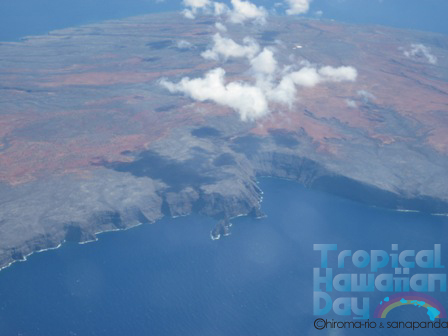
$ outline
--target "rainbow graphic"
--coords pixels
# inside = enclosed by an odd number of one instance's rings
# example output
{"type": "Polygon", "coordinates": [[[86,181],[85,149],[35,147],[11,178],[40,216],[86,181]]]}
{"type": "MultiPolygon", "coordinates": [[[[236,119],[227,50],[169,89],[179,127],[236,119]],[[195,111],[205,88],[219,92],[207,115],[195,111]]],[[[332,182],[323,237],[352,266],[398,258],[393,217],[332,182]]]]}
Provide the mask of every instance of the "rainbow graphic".
{"type": "Polygon", "coordinates": [[[384,299],[376,308],[374,314],[374,318],[386,318],[387,314],[393,309],[400,306],[407,305],[413,305],[426,308],[428,310],[427,313],[432,321],[436,318],[447,318],[446,312],[444,308],[439,301],[428,295],[422,293],[412,292],[404,292],[402,293],[398,293],[384,299]]]}

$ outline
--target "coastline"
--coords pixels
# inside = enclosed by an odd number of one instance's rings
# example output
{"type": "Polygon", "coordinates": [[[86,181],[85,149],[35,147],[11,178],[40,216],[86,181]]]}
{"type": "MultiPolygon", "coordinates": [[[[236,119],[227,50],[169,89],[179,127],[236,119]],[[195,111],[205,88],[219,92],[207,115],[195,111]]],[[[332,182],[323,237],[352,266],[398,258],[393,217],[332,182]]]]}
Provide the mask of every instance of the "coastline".
{"type": "MultiPolygon", "coordinates": [[[[12,145],[2,152],[7,172],[0,184],[0,233],[3,239],[0,255],[1,269],[36,252],[56,248],[68,240],[83,244],[98,240],[96,236],[104,232],[119,231],[166,217],[175,217],[198,213],[223,222],[216,232],[221,236],[229,233],[230,219],[242,215],[263,216],[260,209],[263,193],[257,187],[257,179],[263,176],[297,181],[306,187],[378,207],[406,213],[415,211],[443,216],[448,213],[447,154],[429,141],[430,134],[422,131],[435,127],[442,133],[444,124],[427,118],[428,110],[414,111],[403,95],[399,102],[390,100],[389,92],[375,91],[372,82],[384,88],[394,80],[390,91],[408,88],[413,79],[396,74],[412,69],[396,47],[403,38],[427,39],[435,34],[402,31],[383,27],[375,30],[361,25],[353,35],[353,25],[276,17],[257,33],[261,44],[273,43],[263,30],[276,29],[276,37],[287,43],[296,42],[295,29],[300,29],[307,43],[300,52],[311,52],[316,63],[323,66],[343,59],[364,74],[369,72],[371,76],[354,84],[323,87],[319,100],[305,94],[297,109],[280,109],[259,122],[243,122],[233,110],[172,95],[161,87],[158,79],[201,75],[216,65],[202,61],[199,48],[180,50],[175,43],[180,36],[195,46],[206,46],[215,27],[202,18],[194,21],[168,14],[144,16],[68,28],[8,45],[0,58],[6,69],[31,58],[37,62],[45,60],[45,71],[33,64],[25,71],[18,71],[7,87],[16,88],[36,107],[36,120],[21,112],[6,114],[9,118],[23,118],[24,125],[13,126],[7,144],[12,145]],[[378,51],[367,63],[365,56],[372,43],[376,45],[390,44],[393,48],[378,51]],[[389,65],[394,77],[386,77],[379,69],[384,59],[394,59],[389,65]],[[83,51],[82,60],[88,68],[80,69],[73,65],[80,58],[72,59],[74,49],[83,51]],[[50,147],[61,151],[54,154],[55,162],[42,162],[50,147]],[[369,89],[376,100],[368,101],[358,94],[362,89],[369,89]],[[92,63],[92,58],[112,52],[113,58],[92,63]],[[358,109],[348,108],[341,96],[353,99],[358,109]],[[321,30],[321,39],[312,38],[321,25],[338,29],[321,30]],[[107,126],[99,136],[95,129],[106,122],[107,126]],[[34,148],[43,138],[45,143],[39,152],[34,148]],[[343,38],[344,44],[327,44],[343,38]],[[116,48],[117,38],[125,48],[116,48]],[[73,122],[83,120],[82,128],[73,122]],[[42,125],[48,126],[48,132],[42,132],[42,125]],[[61,144],[74,144],[69,147],[57,147],[61,144]],[[55,77],[61,67],[66,70],[55,77]],[[28,81],[31,74],[36,81],[28,81]],[[122,92],[133,92],[126,97],[122,92]],[[53,97],[49,105],[48,94],[53,97]]],[[[421,104],[427,98],[444,99],[439,86],[433,87],[417,84],[409,94],[421,104]]],[[[246,68],[244,62],[233,62],[232,73],[242,74],[246,68]]],[[[237,40],[243,38],[241,30],[229,27],[228,35],[237,40]]],[[[0,92],[3,98],[10,96],[10,89],[0,92]]],[[[443,81],[442,70],[432,75],[443,81]]]]}
{"type": "MultiPolygon", "coordinates": [[[[330,192],[317,189],[306,185],[296,180],[288,178],[282,177],[263,175],[265,176],[258,176],[259,179],[277,179],[300,184],[305,187],[324,193],[331,194],[338,197],[360,203],[370,207],[397,212],[413,214],[418,213],[425,213],[431,216],[439,216],[448,217],[448,213],[427,213],[422,211],[409,209],[396,209],[369,204],[360,201],[352,198],[343,197],[330,192]]],[[[210,240],[218,240],[224,237],[231,235],[230,227],[232,226],[231,220],[239,217],[250,216],[253,211],[253,209],[248,212],[235,215],[226,220],[218,220],[215,228],[210,231],[210,240]]],[[[125,231],[143,225],[148,224],[150,225],[157,224],[164,216],[147,223],[140,223],[119,228],[114,228],[97,231],[93,233],[94,239],[89,239],[73,242],[80,245],[97,242],[102,237],[97,237],[102,234],[107,233],[125,231]]],[[[23,258],[10,261],[9,263],[0,267],[0,272],[18,262],[24,262],[35,253],[41,253],[57,249],[64,246],[67,241],[65,239],[55,246],[51,246],[41,249],[33,251],[23,256],[23,258]]],[[[195,213],[191,212],[191,213],[169,217],[172,219],[182,217],[187,217],[195,213]]],[[[253,208],[260,210],[263,199],[262,195],[260,196],[258,207],[253,208]]],[[[267,216],[262,212],[263,216],[254,217],[258,219],[267,216]]],[[[260,195],[261,195],[265,194],[260,188],[260,195]]],[[[257,184],[260,182],[257,178],[257,184]]]]}

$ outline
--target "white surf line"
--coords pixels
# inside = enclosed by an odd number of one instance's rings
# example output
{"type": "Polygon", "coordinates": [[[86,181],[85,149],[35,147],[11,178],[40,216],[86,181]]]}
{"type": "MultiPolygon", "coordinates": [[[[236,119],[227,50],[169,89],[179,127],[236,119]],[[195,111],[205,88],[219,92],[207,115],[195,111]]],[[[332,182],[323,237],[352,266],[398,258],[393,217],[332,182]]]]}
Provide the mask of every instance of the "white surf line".
{"type": "MultiPolygon", "coordinates": [[[[29,254],[23,256],[23,258],[21,259],[14,260],[2,267],[0,267],[0,271],[9,267],[15,263],[18,262],[23,262],[27,261],[29,257],[33,255],[35,253],[40,253],[51,250],[55,250],[61,247],[66,242],[65,238],[64,240],[54,247],[49,247],[42,249],[30,252],[29,254]]],[[[139,224],[129,226],[121,229],[119,228],[109,229],[102,231],[94,232],[95,239],[87,240],[85,241],[75,242],[80,245],[98,241],[100,239],[96,236],[103,234],[104,233],[120,231],[125,231],[129,229],[137,227],[143,224],[144,223],[137,223],[139,224]]],[[[157,222],[160,218],[156,220],[149,223],[149,224],[153,224],[157,222]]]]}
{"type": "Polygon", "coordinates": [[[17,262],[23,262],[27,261],[29,257],[35,253],[40,253],[51,250],[55,250],[61,247],[64,242],[65,244],[65,240],[54,247],[49,247],[42,249],[30,252],[29,254],[23,256],[23,258],[21,259],[14,260],[2,267],[0,267],[0,271],[9,267],[13,264],[17,262]]]}

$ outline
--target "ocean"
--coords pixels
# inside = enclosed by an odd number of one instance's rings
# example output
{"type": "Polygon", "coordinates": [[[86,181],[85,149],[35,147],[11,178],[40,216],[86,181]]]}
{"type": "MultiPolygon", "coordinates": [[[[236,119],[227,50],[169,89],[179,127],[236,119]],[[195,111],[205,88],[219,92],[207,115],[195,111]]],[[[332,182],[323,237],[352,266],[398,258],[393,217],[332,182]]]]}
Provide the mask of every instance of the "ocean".
{"type": "MultiPolygon", "coordinates": [[[[97,22],[104,20],[125,18],[131,16],[168,11],[178,11],[182,9],[181,0],[79,0],[75,1],[67,0],[44,0],[38,1],[28,0],[0,1],[0,41],[16,41],[25,36],[46,34],[48,31],[97,22]]],[[[362,24],[380,24],[399,28],[423,30],[448,34],[448,26],[446,22],[445,14],[448,10],[448,2],[444,0],[432,0],[420,1],[398,0],[390,1],[376,0],[313,0],[306,17],[330,19],[351,23],[362,24]]],[[[273,3],[282,3],[269,0],[257,0],[253,2],[266,8],[273,12],[283,13],[286,6],[275,7],[273,3]]],[[[229,4],[228,0],[221,1],[229,4]]]]}
{"type": "MultiPolygon", "coordinates": [[[[164,219],[154,224],[145,224],[126,231],[101,234],[97,242],[82,245],[67,243],[58,249],[32,255],[28,261],[14,264],[0,272],[0,335],[53,336],[71,335],[94,336],[136,335],[229,336],[316,335],[385,334],[404,335],[410,331],[405,329],[391,330],[372,329],[360,331],[341,329],[316,330],[314,326],[313,305],[313,268],[320,267],[320,253],[313,250],[313,244],[338,244],[338,250],[384,250],[390,252],[392,244],[398,244],[399,250],[432,250],[435,244],[442,244],[442,264],[448,264],[448,247],[444,244],[448,231],[448,217],[409,212],[399,212],[376,208],[303,187],[291,181],[263,178],[259,184],[264,192],[262,208],[267,215],[264,219],[241,217],[234,219],[230,236],[212,242],[209,235],[215,220],[195,215],[173,219],[164,219]]],[[[375,291],[374,293],[333,293],[331,297],[347,296],[370,297],[370,321],[429,321],[425,308],[402,306],[391,311],[386,319],[372,319],[373,311],[382,299],[392,294],[375,291]]],[[[448,309],[448,302],[446,293],[428,293],[448,309]]],[[[446,329],[413,331],[423,335],[446,335],[446,329]]],[[[337,321],[352,321],[351,316],[340,316],[330,313],[322,317],[337,321]]],[[[364,269],[357,269],[347,261],[346,273],[369,273],[364,269]]],[[[328,267],[336,267],[332,254],[328,267]]],[[[385,273],[392,272],[391,268],[384,268],[385,273]]],[[[433,273],[423,269],[423,273],[433,273]]]]}

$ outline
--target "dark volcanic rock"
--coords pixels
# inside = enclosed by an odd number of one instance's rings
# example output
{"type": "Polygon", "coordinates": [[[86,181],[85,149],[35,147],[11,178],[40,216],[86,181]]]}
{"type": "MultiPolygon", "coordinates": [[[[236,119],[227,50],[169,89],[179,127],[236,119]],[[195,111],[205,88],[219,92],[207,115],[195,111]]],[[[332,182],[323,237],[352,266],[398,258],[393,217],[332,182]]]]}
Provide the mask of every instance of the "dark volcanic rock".
{"type": "Polygon", "coordinates": [[[200,127],[202,128],[195,129],[190,133],[195,136],[201,138],[216,137],[220,136],[221,133],[216,129],[211,127],[200,127]]]}
{"type": "MultiPolygon", "coordinates": [[[[216,218],[217,226],[210,232],[213,238],[229,234],[231,218],[241,215],[263,216],[260,202],[262,193],[256,182],[258,176],[271,176],[295,180],[307,186],[370,204],[395,209],[411,209],[434,213],[448,213],[448,83],[447,36],[367,26],[353,26],[324,21],[272,17],[265,27],[252,26],[244,30],[236,25],[228,25],[228,35],[240,42],[246,35],[258,37],[262,46],[279,42],[277,60],[282,67],[292,60],[332,66],[352,65],[359,73],[356,83],[324,83],[318,87],[297,90],[299,98],[294,106],[272,106],[270,115],[254,122],[242,122],[235,111],[209,102],[195,102],[183,96],[171,94],[159,85],[161,77],[176,81],[184,77],[197,78],[218,65],[199,57],[215,31],[213,18],[184,19],[179,14],[156,14],[55,31],[45,36],[30,37],[19,43],[2,43],[0,53],[0,268],[37,251],[56,247],[65,241],[92,241],[99,232],[123,229],[144,223],[153,223],[164,216],[183,216],[196,212],[216,218]],[[408,58],[402,51],[414,43],[425,43],[438,58],[438,64],[428,64],[424,58],[408,58]],[[193,46],[180,50],[177,46],[182,39],[193,46]]],[[[247,73],[247,60],[235,59],[221,65],[234,80],[243,80],[247,73]]]]}
{"type": "Polygon", "coordinates": [[[163,181],[171,190],[178,191],[188,186],[199,187],[200,185],[212,183],[216,181],[216,177],[208,176],[208,172],[206,167],[207,159],[204,155],[196,155],[191,159],[180,161],[162,156],[157,153],[150,151],[146,151],[141,153],[139,157],[132,162],[118,162],[106,163],[106,167],[111,168],[119,172],[128,172],[135,176],[140,177],[146,176],[154,179],[163,181]]]}

